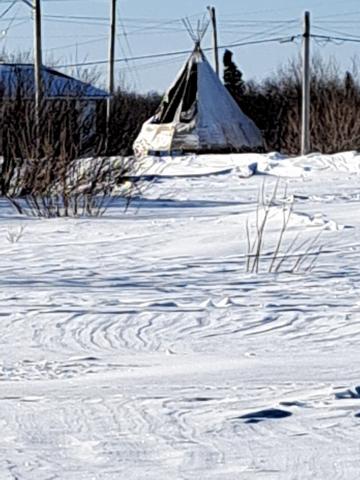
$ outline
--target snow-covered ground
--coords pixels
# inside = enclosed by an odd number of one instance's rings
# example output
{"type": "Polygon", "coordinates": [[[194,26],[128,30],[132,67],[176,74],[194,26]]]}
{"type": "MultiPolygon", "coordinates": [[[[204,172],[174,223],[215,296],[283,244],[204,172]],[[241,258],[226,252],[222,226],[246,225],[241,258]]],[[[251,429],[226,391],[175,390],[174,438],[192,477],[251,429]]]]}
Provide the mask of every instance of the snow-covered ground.
{"type": "Polygon", "coordinates": [[[358,479],[360,466],[360,155],[350,152],[329,156],[313,155],[291,159],[274,154],[210,156],[186,159],[148,159],[145,166],[148,182],[144,200],[136,200],[125,214],[121,204],[114,204],[103,218],[44,220],[18,217],[3,200],[0,206],[1,269],[0,322],[0,479],[37,480],[132,480],[345,479],[358,479]],[[293,250],[280,274],[265,272],[277,241],[282,220],[282,202],[275,203],[270,212],[260,273],[246,273],[246,223],[255,224],[258,195],[265,179],[265,189],[269,195],[280,176],[279,191],[294,208],[285,236],[285,246],[296,238],[317,240],[305,261],[315,260],[312,271],[285,273],[298,256],[293,250]]]}

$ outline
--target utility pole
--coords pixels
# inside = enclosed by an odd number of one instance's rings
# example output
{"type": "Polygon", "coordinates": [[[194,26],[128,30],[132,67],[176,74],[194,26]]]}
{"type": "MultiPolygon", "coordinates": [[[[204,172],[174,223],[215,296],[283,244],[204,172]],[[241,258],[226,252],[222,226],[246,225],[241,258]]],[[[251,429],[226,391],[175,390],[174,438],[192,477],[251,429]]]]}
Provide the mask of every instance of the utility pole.
{"type": "Polygon", "coordinates": [[[304,16],[304,28],[302,46],[302,72],[303,76],[302,81],[302,117],[301,140],[301,154],[304,155],[308,154],[310,150],[310,12],[305,11],[304,16]]]}
{"type": "Polygon", "coordinates": [[[218,46],[217,25],[215,7],[209,7],[211,6],[207,7],[210,15],[212,25],[213,35],[213,44],[214,58],[215,70],[218,76],[219,76],[219,65],[218,46]]]}
{"type": "Polygon", "coordinates": [[[42,97],[43,93],[42,76],[42,45],[41,22],[41,4],[40,0],[33,0],[34,22],[34,66],[35,88],[35,107],[36,129],[37,140],[39,141],[40,113],[42,97]]]}
{"type": "Polygon", "coordinates": [[[111,115],[112,99],[114,92],[114,87],[115,83],[114,79],[115,73],[115,51],[116,29],[116,14],[117,0],[110,0],[111,4],[110,13],[110,28],[109,51],[109,59],[108,82],[108,90],[109,96],[107,100],[106,123],[106,137],[107,143],[109,138],[109,131],[111,115]]]}

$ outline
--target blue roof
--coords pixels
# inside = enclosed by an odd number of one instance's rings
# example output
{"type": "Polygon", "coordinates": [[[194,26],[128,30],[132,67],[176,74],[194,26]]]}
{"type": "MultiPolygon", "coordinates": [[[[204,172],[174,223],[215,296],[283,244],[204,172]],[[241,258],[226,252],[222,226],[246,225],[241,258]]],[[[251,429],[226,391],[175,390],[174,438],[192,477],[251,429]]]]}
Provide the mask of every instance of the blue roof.
{"type": "MultiPolygon", "coordinates": [[[[74,97],[84,99],[98,100],[107,98],[109,94],[103,90],[47,67],[43,66],[42,69],[43,93],[46,98],[65,98],[74,97]]],[[[35,93],[34,67],[33,64],[18,64],[0,63],[0,98],[12,99],[20,95],[27,98],[32,98],[35,93]]]]}

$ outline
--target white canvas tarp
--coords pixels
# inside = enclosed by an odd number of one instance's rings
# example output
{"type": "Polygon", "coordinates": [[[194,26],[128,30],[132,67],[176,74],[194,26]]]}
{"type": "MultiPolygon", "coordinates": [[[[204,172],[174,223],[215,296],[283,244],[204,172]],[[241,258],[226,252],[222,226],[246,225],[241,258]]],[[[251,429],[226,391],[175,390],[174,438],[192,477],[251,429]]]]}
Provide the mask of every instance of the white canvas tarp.
{"type": "Polygon", "coordinates": [[[198,64],[198,105],[197,134],[199,138],[199,142],[202,148],[222,147],[226,149],[229,146],[240,150],[245,147],[252,149],[261,146],[263,142],[261,134],[254,122],[243,113],[231,95],[221,82],[209,64],[206,59],[198,64]]]}

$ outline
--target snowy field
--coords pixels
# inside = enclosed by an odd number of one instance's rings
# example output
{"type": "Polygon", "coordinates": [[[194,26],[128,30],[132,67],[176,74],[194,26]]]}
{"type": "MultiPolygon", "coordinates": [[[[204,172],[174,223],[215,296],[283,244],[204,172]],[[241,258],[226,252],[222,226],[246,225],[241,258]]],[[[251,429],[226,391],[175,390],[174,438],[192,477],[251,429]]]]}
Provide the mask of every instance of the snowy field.
{"type": "Polygon", "coordinates": [[[136,200],[125,214],[122,205],[113,205],[102,219],[43,219],[19,218],[3,200],[1,206],[0,372],[0,480],[173,480],[358,479],[360,464],[360,155],[351,152],[330,156],[313,155],[288,160],[275,154],[211,156],[170,161],[148,159],[146,199],[136,200]],[[280,176],[280,194],[287,184],[286,202],[293,203],[293,212],[285,234],[285,246],[300,234],[301,239],[315,239],[314,248],[304,259],[306,266],[314,260],[313,268],[289,274],[290,264],[298,259],[294,251],[279,273],[267,273],[266,269],[281,228],[281,202],[271,208],[260,273],[246,273],[247,238],[244,225],[255,223],[258,193],[264,181],[268,194],[280,176]]]}

